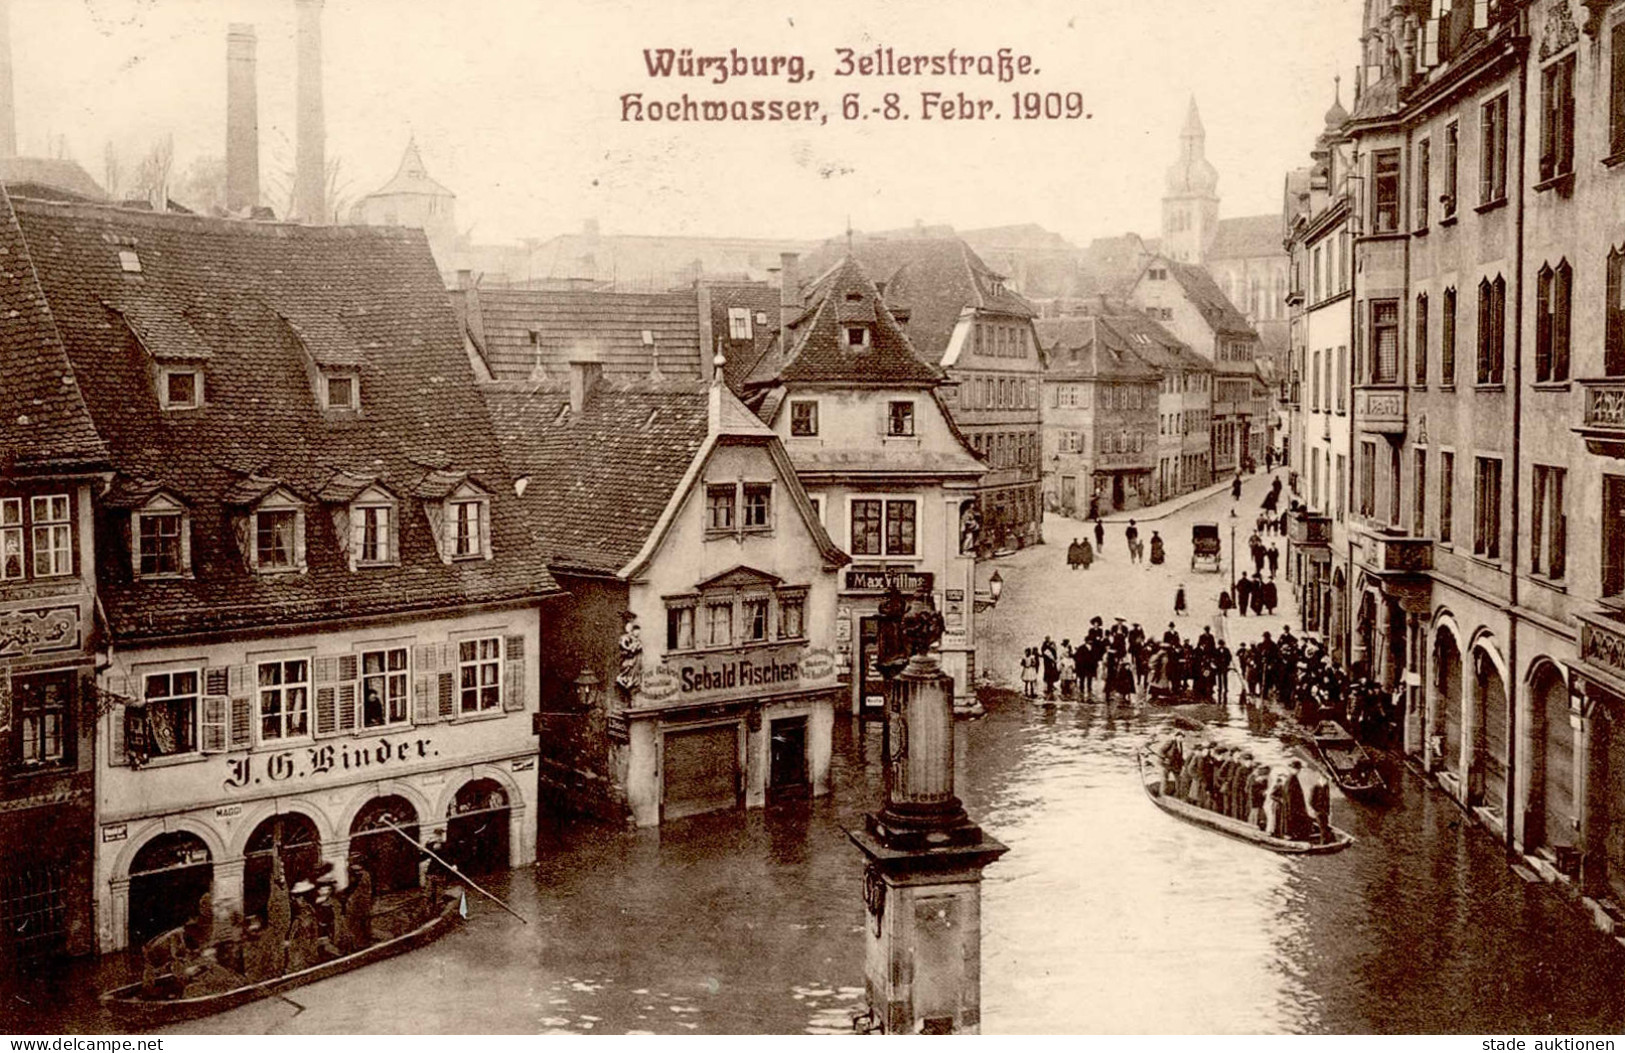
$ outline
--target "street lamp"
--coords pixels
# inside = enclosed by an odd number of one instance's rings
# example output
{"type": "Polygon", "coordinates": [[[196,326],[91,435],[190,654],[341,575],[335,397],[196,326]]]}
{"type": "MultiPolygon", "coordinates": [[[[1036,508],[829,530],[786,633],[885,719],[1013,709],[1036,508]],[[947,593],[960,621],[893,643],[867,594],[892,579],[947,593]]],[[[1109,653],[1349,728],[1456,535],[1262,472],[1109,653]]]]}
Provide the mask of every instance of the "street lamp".
{"type": "Polygon", "coordinates": [[[579,675],[573,682],[573,686],[578,704],[584,710],[588,710],[593,707],[601,681],[591,669],[584,667],[579,675]]]}
{"type": "Polygon", "coordinates": [[[1004,582],[999,570],[995,569],[988,581],[988,587],[986,591],[978,590],[975,596],[975,609],[979,612],[996,606],[1001,596],[1004,582]]]}

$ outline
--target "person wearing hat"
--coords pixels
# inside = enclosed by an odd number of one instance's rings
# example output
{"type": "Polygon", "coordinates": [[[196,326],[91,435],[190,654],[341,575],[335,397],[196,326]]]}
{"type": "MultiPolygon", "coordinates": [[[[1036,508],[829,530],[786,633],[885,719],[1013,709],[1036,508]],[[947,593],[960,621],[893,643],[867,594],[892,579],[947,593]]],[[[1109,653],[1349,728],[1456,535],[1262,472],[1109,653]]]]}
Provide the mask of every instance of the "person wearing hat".
{"type": "Polygon", "coordinates": [[[1302,762],[1295,759],[1290,762],[1290,769],[1286,779],[1286,818],[1282,825],[1286,837],[1296,840],[1310,840],[1311,834],[1309,829],[1311,822],[1301,780],[1302,762]]]}
{"type": "Polygon", "coordinates": [[[1269,796],[1271,781],[1271,768],[1266,764],[1261,763],[1253,770],[1249,791],[1249,804],[1248,821],[1260,830],[1267,830],[1266,804],[1269,796]]]}
{"type": "Polygon", "coordinates": [[[321,955],[319,948],[320,938],[313,900],[316,886],[309,880],[301,879],[289,890],[292,903],[292,919],[289,932],[287,966],[288,972],[296,972],[320,963],[321,955]]]}
{"type": "Polygon", "coordinates": [[[369,945],[372,941],[371,925],[374,893],[372,877],[359,859],[350,859],[347,869],[347,882],[343,897],[343,918],[339,933],[339,948],[344,954],[353,953],[369,945]]]}
{"type": "Polygon", "coordinates": [[[1172,793],[1177,786],[1179,773],[1184,763],[1185,741],[1183,731],[1176,731],[1172,737],[1165,741],[1159,752],[1163,770],[1163,794],[1172,793]]]}
{"type": "Polygon", "coordinates": [[[1185,588],[1182,582],[1177,586],[1174,601],[1174,611],[1176,616],[1184,616],[1187,612],[1187,606],[1185,588]]]}

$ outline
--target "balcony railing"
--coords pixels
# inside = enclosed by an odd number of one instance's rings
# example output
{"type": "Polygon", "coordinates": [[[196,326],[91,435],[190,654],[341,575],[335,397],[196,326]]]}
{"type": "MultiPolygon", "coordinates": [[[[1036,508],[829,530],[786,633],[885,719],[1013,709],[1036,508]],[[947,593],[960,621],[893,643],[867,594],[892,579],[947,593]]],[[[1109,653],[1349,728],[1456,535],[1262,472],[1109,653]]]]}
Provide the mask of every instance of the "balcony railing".
{"type": "Polygon", "coordinates": [[[1292,544],[1300,547],[1321,546],[1330,546],[1332,539],[1332,528],[1330,516],[1306,511],[1301,511],[1288,516],[1288,538],[1292,544]]]}
{"type": "Polygon", "coordinates": [[[1358,425],[1362,432],[1403,435],[1406,429],[1407,401],[1407,390],[1403,387],[1386,387],[1361,387],[1356,390],[1356,409],[1358,425]]]}
{"type": "Polygon", "coordinates": [[[1403,576],[1424,574],[1433,568],[1433,539],[1426,537],[1417,537],[1389,531],[1385,528],[1369,528],[1364,531],[1367,559],[1362,561],[1369,570],[1381,576],[1403,576]]]}
{"type": "Polygon", "coordinates": [[[1574,430],[1584,437],[1589,450],[1593,453],[1615,457],[1625,457],[1625,378],[1579,379],[1584,395],[1582,422],[1574,430]]]}

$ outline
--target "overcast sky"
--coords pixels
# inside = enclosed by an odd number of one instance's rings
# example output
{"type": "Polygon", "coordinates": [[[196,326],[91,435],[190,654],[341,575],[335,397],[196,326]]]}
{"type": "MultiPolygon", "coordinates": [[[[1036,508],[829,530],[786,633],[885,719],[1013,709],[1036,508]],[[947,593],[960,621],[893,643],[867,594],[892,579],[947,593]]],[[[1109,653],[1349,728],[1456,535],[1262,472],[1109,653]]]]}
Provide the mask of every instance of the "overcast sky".
{"type": "MultiPolygon", "coordinates": [[[[844,228],[877,229],[924,221],[963,228],[1033,221],[1079,241],[1132,229],[1156,234],[1163,181],[1190,96],[1200,104],[1226,216],[1278,211],[1285,169],[1304,164],[1340,71],[1346,89],[1357,54],[1359,0],[915,0],[697,0],[327,0],[323,16],[328,157],[339,156],[350,194],[364,194],[392,176],[409,135],[415,134],[431,174],[456,192],[458,222],[482,242],[551,236],[596,217],[605,233],[702,233],[822,238],[844,228]],[[886,90],[900,91],[913,120],[802,124],[623,124],[619,95],[641,91],[648,97],[816,99],[836,111],[844,91],[861,91],[870,106],[886,90]],[[1042,73],[1011,86],[980,78],[836,78],[835,48],[887,46],[911,53],[986,52],[1005,46],[1032,55],[1042,73]],[[961,91],[1008,106],[1011,89],[1083,93],[1089,120],[921,122],[915,100],[919,90],[961,91]],[[646,75],[642,49],[692,47],[696,53],[800,54],[816,75],[805,83],[749,78],[722,84],[646,75]]],[[[19,149],[37,155],[61,145],[100,181],[107,141],[132,165],[154,140],[172,131],[178,170],[199,156],[224,154],[225,26],[239,20],[257,25],[263,182],[269,191],[293,157],[294,0],[11,0],[19,149]]]]}

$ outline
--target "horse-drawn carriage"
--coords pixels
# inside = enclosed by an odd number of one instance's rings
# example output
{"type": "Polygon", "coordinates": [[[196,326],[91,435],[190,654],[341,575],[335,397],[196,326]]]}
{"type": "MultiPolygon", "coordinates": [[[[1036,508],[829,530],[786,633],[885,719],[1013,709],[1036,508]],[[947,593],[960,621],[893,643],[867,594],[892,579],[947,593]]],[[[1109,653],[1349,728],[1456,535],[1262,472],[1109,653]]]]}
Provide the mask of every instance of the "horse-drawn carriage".
{"type": "Polygon", "coordinates": [[[1192,525],[1192,549],[1191,570],[1205,569],[1216,573],[1221,571],[1221,546],[1218,523],[1197,523],[1192,525]]]}

